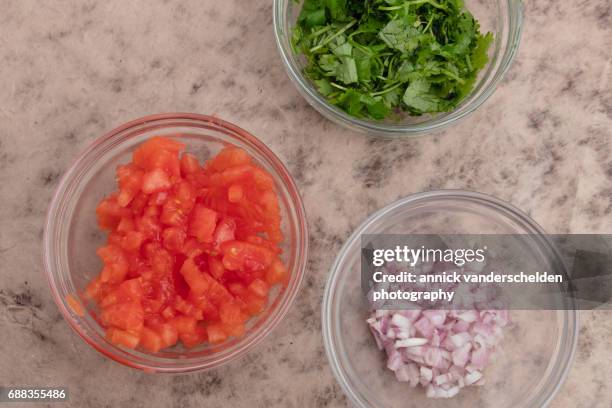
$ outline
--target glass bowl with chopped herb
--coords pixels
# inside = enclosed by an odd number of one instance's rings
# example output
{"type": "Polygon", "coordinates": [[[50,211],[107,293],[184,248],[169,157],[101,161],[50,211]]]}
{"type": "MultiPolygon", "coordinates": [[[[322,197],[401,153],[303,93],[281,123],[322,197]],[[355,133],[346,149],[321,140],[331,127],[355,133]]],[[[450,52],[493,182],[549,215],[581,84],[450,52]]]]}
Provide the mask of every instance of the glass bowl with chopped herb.
{"type": "Polygon", "coordinates": [[[274,0],[274,27],[278,46],[289,76],[309,103],[327,118],[352,129],[379,136],[394,137],[418,135],[442,129],[476,110],[493,92],[512,63],[520,41],[522,22],[522,0],[493,0],[484,2],[476,0],[274,0]]]}

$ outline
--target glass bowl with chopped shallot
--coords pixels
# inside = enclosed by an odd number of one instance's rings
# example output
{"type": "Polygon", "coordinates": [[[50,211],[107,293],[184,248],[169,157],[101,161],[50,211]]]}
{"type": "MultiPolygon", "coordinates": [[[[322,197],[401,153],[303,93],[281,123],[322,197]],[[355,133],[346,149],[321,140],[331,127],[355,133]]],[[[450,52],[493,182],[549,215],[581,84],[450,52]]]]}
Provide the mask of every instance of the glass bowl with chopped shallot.
{"type": "Polygon", "coordinates": [[[44,262],[53,296],[66,321],[83,339],[101,353],[123,364],[149,372],[181,373],[217,367],[244,354],[268,335],[286,314],[296,296],[304,274],[308,243],[304,207],[293,180],[280,160],[259,140],[245,130],[215,117],[193,114],[159,114],[132,121],[95,140],[65,174],[50,205],[44,233],[44,262]]]}
{"type": "MultiPolygon", "coordinates": [[[[491,407],[501,408],[544,407],[551,401],[565,379],[573,358],[578,336],[578,315],[576,309],[546,310],[511,307],[482,308],[465,304],[460,308],[386,308],[373,301],[373,289],[365,290],[362,286],[363,273],[362,264],[369,250],[362,242],[363,237],[400,235],[405,238],[422,234],[474,235],[485,234],[515,237],[545,237],[543,229],[521,211],[502,201],[483,194],[458,190],[444,190],[411,195],[387,206],[369,217],[352,235],[344,245],[332,268],[325,290],[322,312],[324,345],[334,374],[350,401],[358,408],[491,407]]],[[[540,256],[543,252],[538,246],[543,239],[524,249],[526,255],[540,256]]],[[[427,262],[413,266],[428,274],[437,267],[436,263],[427,262]]]]}

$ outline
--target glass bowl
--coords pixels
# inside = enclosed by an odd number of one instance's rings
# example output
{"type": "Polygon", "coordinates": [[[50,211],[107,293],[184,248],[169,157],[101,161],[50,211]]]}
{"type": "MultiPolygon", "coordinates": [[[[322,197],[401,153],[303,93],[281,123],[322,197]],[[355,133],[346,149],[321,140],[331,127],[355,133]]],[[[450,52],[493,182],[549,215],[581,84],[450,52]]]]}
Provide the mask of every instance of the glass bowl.
{"type": "Polygon", "coordinates": [[[246,353],[272,331],[286,314],[295,298],[304,275],[308,245],[306,220],[303,205],[294,181],[282,163],[263,143],[243,129],[215,117],[183,113],[153,115],[130,122],[95,140],[81,155],[63,177],[52,201],[47,216],[44,235],[44,262],[47,276],[54,299],[67,322],[84,340],[104,355],[123,364],[150,372],[186,372],[217,367],[246,353]],[[101,263],[96,255],[96,248],[104,243],[105,235],[97,227],[95,211],[97,203],[105,196],[116,189],[115,172],[117,165],[130,161],[132,151],[142,142],[154,135],[162,135],[178,139],[187,146],[186,151],[193,153],[201,160],[208,158],[226,145],[234,145],[245,149],[259,165],[269,171],[275,180],[283,219],[282,228],[285,235],[283,258],[290,272],[289,282],[281,288],[277,287],[271,291],[268,308],[261,316],[248,322],[246,335],[238,339],[233,338],[220,345],[214,346],[209,345],[188,349],[179,346],[153,354],[116,346],[105,339],[103,329],[83,304],[72,306],[67,300],[79,297],[89,281],[101,271],[101,263]]]}
{"type": "Polygon", "coordinates": [[[494,91],[514,60],[520,41],[522,26],[522,0],[494,0],[490,1],[472,0],[465,0],[465,5],[481,23],[481,31],[494,33],[495,41],[489,51],[489,62],[480,74],[472,92],[452,111],[435,115],[425,115],[417,117],[406,116],[400,121],[391,119],[380,121],[355,118],[328,102],[304,75],[305,57],[296,55],[291,45],[291,33],[301,9],[302,1],[288,0],[274,0],[273,23],[278,48],[284,65],[291,80],[308,103],[328,119],[353,130],[367,133],[374,136],[391,137],[413,136],[441,130],[472,113],[487,100],[494,91]]]}
{"type": "Polygon", "coordinates": [[[400,200],[375,213],[356,230],[344,245],[333,266],[325,290],[322,310],[323,334],[327,356],[336,377],[351,402],[358,408],[490,407],[503,408],[544,407],[552,399],[565,378],[572,361],[578,337],[578,314],[576,310],[510,310],[512,326],[506,329],[499,351],[493,354],[492,360],[485,370],[486,386],[463,388],[458,395],[450,399],[428,399],[422,387],[412,388],[396,380],[394,373],[386,368],[384,352],[379,351],[365,321],[369,314],[369,307],[360,287],[360,235],[365,234],[532,234],[543,238],[544,231],[536,223],[519,210],[500,200],[478,193],[448,190],[416,194],[400,200]]]}

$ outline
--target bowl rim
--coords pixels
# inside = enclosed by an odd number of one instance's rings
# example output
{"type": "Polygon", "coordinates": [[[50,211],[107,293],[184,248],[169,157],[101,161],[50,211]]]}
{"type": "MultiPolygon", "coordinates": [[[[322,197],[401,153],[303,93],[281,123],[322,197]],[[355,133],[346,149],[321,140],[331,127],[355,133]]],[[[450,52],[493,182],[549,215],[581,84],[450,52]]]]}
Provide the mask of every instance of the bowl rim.
{"type": "Polygon", "coordinates": [[[301,95],[312,107],[326,118],[347,128],[375,137],[391,139],[398,138],[417,137],[432,133],[441,131],[464,119],[483,105],[495,91],[505,76],[515,59],[520,45],[523,27],[523,0],[507,0],[507,3],[513,3],[516,7],[516,27],[509,27],[506,55],[502,59],[496,73],[492,73],[490,82],[465,110],[455,109],[442,115],[439,121],[435,119],[419,123],[402,125],[390,124],[357,118],[332,105],[318,92],[309,88],[306,84],[310,81],[305,78],[300,69],[292,63],[290,56],[291,50],[287,50],[283,43],[281,28],[284,20],[282,6],[284,2],[290,2],[294,0],[274,0],[273,7],[273,29],[277,47],[284,67],[291,81],[301,95]]]}
{"type": "MultiPolygon", "coordinates": [[[[339,360],[335,341],[334,330],[330,323],[333,319],[332,298],[336,288],[341,265],[346,257],[348,250],[360,237],[364,230],[387,213],[398,208],[412,204],[424,199],[466,199],[492,206],[505,211],[525,222],[539,234],[545,234],[544,229],[534,220],[520,209],[507,202],[487,194],[468,190],[456,189],[441,189],[410,194],[387,205],[372,214],[356,228],[342,246],[330,269],[324,292],[321,312],[322,326],[322,333],[326,355],[334,376],[341,386],[345,394],[356,407],[363,408],[372,408],[367,401],[355,393],[350,384],[349,376],[339,360]]],[[[533,408],[542,408],[548,406],[560,389],[568,375],[573,363],[578,341],[580,324],[580,315],[579,310],[571,309],[564,314],[564,326],[570,325],[568,334],[569,348],[564,358],[559,358],[552,363],[553,367],[561,364],[560,370],[549,375],[548,381],[555,381],[548,394],[536,401],[539,405],[534,405],[533,408]]]]}
{"type": "MultiPolygon", "coordinates": [[[[138,369],[148,373],[182,373],[207,370],[219,367],[244,355],[261,342],[273,331],[287,314],[296,298],[305,276],[308,256],[309,237],[306,212],[299,190],[286,166],[266,144],[249,132],[236,125],[215,116],[182,112],[169,112],[149,115],[132,120],[113,129],[96,138],[79,153],[62,176],[48,206],[43,231],[42,253],[44,272],[54,300],[62,316],[74,332],[95,350],[110,359],[132,368],[138,369]],[[164,365],[149,365],[134,361],[124,356],[126,352],[115,345],[102,345],[87,335],[80,325],[77,314],[62,296],[55,281],[52,248],[53,244],[51,234],[59,225],[56,217],[60,203],[79,166],[101,145],[117,138],[122,142],[128,139],[124,132],[149,124],[162,123],[169,120],[190,121],[211,125],[230,132],[234,138],[245,142],[256,149],[258,154],[268,160],[287,192],[287,199],[291,202],[296,220],[296,235],[299,246],[296,250],[296,259],[294,268],[290,274],[296,278],[286,287],[285,299],[277,305],[278,309],[270,317],[266,324],[258,327],[249,341],[225,354],[222,359],[175,368],[164,365]]],[[[182,126],[191,126],[186,121],[182,126]]],[[[176,359],[167,359],[168,362],[176,359]]]]}

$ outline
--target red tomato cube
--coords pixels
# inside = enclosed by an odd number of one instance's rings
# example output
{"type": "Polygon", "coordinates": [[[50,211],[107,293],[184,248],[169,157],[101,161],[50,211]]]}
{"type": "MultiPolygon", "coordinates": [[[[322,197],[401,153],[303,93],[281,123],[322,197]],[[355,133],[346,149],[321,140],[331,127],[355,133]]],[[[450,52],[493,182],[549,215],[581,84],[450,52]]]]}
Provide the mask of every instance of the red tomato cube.
{"type": "Polygon", "coordinates": [[[181,158],[181,164],[180,162],[182,176],[185,176],[199,172],[201,169],[197,158],[189,153],[184,153],[181,158]]]}
{"type": "Polygon", "coordinates": [[[129,302],[112,304],[109,306],[102,309],[101,316],[102,321],[109,326],[113,326],[121,329],[138,331],[143,327],[144,321],[144,312],[140,303],[141,302],[131,301],[129,302]]]}
{"type": "Polygon", "coordinates": [[[144,174],[143,178],[142,187],[142,191],[147,194],[151,194],[157,192],[168,190],[172,185],[168,175],[164,170],[158,168],[150,171],[144,174]]]}
{"type": "Polygon", "coordinates": [[[140,344],[144,349],[153,353],[157,353],[163,346],[163,344],[161,336],[153,330],[147,327],[143,327],[140,338],[140,344]]]}
{"type": "Polygon", "coordinates": [[[212,344],[219,344],[224,342],[228,337],[223,328],[222,324],[212,324],[207,327],[207,331],[208,341],[212,344]]]}
{"type": "Polygon", "coordinates": [[[201,243],[209,243],[213,242],[213,236],[217,223],[218,213],[202,205],[196,205],[193,211],[193,214],[189,229],[190,235],[195,236],[201,243]]]}
{"type": "Polygon", "coordinates": [[[114,344],[118,345],[122,345],[128,348],[133,349],[137,347],[139,343],[140,339],[138,334],[115,328],[112,327],[106,330],[106,338],[114,344]]]}
{"type": "Polygon", "coordinates": [[[195,330],[197,323],[196,319],[192,317],[186,316],[177,316],[169,322],[177,330],[178,334],[193,333],[195,330]]]}
{"type": "Polygon", "coordinates": [[[254,279],[253,281],[248,287],[249,290],[256,295],[263,298],[267,296],[269,290],[269,286],[266,282],[261,279],[254,279]]]}

